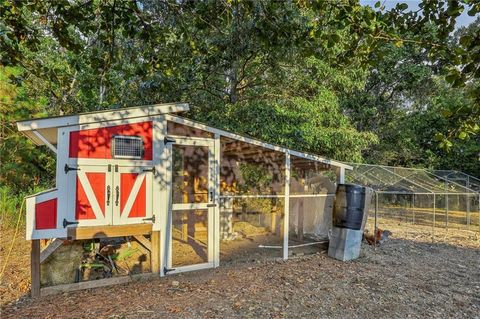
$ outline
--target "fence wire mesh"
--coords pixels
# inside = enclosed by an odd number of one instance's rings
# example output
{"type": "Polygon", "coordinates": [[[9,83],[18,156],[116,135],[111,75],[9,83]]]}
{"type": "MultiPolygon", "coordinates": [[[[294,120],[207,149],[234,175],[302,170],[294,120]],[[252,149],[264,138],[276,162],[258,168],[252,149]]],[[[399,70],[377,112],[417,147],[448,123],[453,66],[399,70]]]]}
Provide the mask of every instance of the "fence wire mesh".
{"type": "Polygon", "coordinates": [[[377,229],[388,230],[403,238],[418,240],[430,240],[444,242],[452,242],[466,240],[480,240],[480,209],[479,204],[480,196],[479,192],[480,180],[472,176],[457,171],[431,171],[423,169],[414,169],[364,164],[351,164],[354,169],[346,173],[346,181],[371,187],[375,191],[370,208],[366,230],[373,233],[377,229]]]}

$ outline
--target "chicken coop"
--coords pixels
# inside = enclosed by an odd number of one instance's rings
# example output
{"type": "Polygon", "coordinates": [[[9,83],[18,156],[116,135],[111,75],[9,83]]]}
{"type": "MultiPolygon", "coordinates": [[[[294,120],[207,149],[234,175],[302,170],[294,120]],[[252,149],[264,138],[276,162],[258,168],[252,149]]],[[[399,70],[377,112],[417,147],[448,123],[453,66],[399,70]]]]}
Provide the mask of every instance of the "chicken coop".
{"type": "MultiPolygon", "coordinates": [[[[46,147],[56,155],[56,187],[26,198],[26,238],[32,242],[32,295],[49,292],[53,287],[40,287],[41,265],[63,245],[70,242],[110,238],[132,238],[149,251],[149,274],[164,276],[186,271],[217,267],[221,264],[264,257],[287,258],[301,249],[313,249],[327,238],[331,223],[336,184],[344,181],[345,171],[351,169],[349,165],[315,155],[297,151],[202,124],[178,115],[189,110],[188,104],[174,103],[111,110],[64,116],[18,121],[18,129],[37,145],[46,147]]],[[[78,279],[56,291],[89,288],[96,286],[78,279]]],[[[110,278],[99,280],[102,285],[129,279],[110,278]]]]}

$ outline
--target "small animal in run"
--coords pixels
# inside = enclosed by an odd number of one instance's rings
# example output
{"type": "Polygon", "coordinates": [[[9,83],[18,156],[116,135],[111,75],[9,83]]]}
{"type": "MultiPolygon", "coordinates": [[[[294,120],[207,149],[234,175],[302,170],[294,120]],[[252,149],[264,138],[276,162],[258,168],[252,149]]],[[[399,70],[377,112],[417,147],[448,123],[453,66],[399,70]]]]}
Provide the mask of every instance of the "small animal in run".
{"type": "Polygon", "coordinates": [[[370,234],[368,230],[365,230],[363,237],[366,242],[370,245],[375,245],[375,244],[379,245],[384,243],[392,233],[391,231],[387,230],[383,230],[379,228],[378,228],[375,233],[376,234],[370,234]]]}

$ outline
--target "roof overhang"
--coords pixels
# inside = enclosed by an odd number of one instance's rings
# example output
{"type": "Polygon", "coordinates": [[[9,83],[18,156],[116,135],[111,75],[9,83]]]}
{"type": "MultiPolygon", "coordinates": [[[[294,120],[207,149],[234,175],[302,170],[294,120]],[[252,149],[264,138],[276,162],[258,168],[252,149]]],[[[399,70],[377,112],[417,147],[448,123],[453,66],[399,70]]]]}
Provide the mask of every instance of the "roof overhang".
{"type": "Polygon", "coordinates": [[[28,137],[37,145],[45,145],[45,142],[37,133],[44,137],[45,140],[52,144],[57,144],[57,128],[75,125],[127,119],[152,116],[170,113],[176,113],[188,111],[190,106],[186,103],[170,103],[166,104],[159,104],[117,109],[113,110],[84,113],[73,115],[50,117],[37,119],[33,119],[17,121],[17,126],[18,130],[28,137]]]}

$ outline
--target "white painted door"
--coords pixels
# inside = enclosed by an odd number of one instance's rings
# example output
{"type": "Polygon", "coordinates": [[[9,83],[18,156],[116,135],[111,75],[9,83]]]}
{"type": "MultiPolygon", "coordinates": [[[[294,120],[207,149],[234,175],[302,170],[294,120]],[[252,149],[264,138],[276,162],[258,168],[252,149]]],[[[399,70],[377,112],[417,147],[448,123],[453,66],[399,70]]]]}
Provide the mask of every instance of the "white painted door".
{"type": "Polygon", "coordinates": [[[213,267],[215,263],[215,253],[216,246],[214,240],[215,236],[214,217],[215,205],[214,182],[214,145],[213,140],[200,138],[185,138],[175,136],[170,138],[175,142],[169,143],[170,167],[168,174],[170,197],[170,208],[168,212],[168,222],[166,239],[168,248],[166,268],[164,272],[168,274],[213,267]]]}
{"type": "Polygon", "coordinates": [[[151,167],[139,166],[115,166],[114,170],[113,197],[113,224],[116,225],[145,223],[153,223],[152,212],[152,186],[153,170],[151,167]]]}

